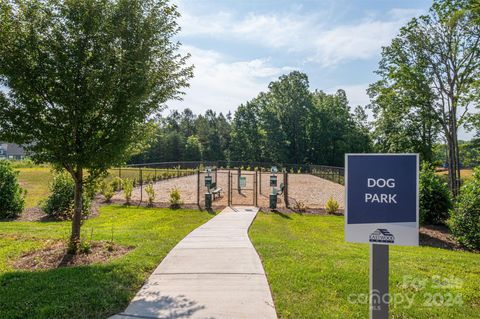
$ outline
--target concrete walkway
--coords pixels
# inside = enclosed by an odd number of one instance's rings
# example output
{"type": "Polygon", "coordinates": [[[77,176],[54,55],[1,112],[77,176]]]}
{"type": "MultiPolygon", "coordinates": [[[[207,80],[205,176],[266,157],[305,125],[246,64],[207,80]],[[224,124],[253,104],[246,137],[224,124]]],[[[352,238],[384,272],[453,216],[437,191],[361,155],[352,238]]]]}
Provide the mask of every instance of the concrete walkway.
{"type": "Polygon", "coordinates": [[[213,319],[260,318],[264,319],[277,318],[268,283],[260,259],[247,234],[248,229],[259,209],[252,207],[227,208],[211,220],[194,230],[175,246],[160,264],[123,313],[110,317],[115,319],[154,318],[203,318],[213,319]]]}

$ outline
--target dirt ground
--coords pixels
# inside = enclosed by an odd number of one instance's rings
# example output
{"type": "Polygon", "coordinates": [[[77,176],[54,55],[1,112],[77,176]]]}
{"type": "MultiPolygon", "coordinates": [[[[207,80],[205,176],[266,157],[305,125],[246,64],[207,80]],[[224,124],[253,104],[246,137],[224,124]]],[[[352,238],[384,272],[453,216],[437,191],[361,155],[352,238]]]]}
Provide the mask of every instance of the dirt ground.
{"type": "Polygon", "coordinates": [[[76,255],[71,255],[66,253],[66,243],[62,241],[49,240],[43,249],[34,250],[20,256],[14,263],[14,268],[19,269],[33,270],[42,269],[53,269],[61,267],[77,266],[82,265],[88,265],[94,263],[104,263],[127,253],[134,248],[122,246],[112,243],[101,241],[91,243],[90,251],[87,253],[83,253],[76,255]]]}
{"type": "MultiPolygon", "coordinates": [[[[258,173],[256,178],[255,172],[249,171],[242,171],[241,176],[246,177],[246,185],[238,192],[238,171],[231,171],[223,170],[216,173],[212,173],[213,181],[222,189],[220,197],[215,198],[213,206],[228,206],[228,190],[229,180],[233,181],[231,193],[232,195],[232,205],[256,205],[262,207],[269,207],[269,195],[272,189],[269,185],[270,173],[258,173]],[[255,194],[257,194],[257,203],[255,203],[255,194]]],[[[332,197],[338,202],[341,209],[344,207],[344,186],[329,181],[309,174],[288,174],[288,198],[290,206],[293,207],[296,202],[301,202],[309,208],[316,209],[323,208],[327,200],[332,197]]],[[[204,206],[204,194],[208,191],[204,184],[205,174],[201,173],[199,182],[197,175],[192,175],[168,180],[160,181],[154,184],[155,196],[155,203],[168,203],[171,189],[177,188],[181,195],[181,199],[184,204],[196,204],[198,193],[200,197],[200,205],[204,206]],[[197,184],[200,184],[200,191],[198,192],[197,184]]],[[[144,188],[136,187],[133,192],[132,200],[136,202],[141,200],[146,203],[148,198],[144,188]]],[[[116,202],[124,200],[124,192],[120,192],[112,198],[116,202]]],[[[285,207],[284,194],[278,197],[278,207],[285,207]]],[[[283,174],[277,174],[277,188],[284,182],[283,174]]]]}

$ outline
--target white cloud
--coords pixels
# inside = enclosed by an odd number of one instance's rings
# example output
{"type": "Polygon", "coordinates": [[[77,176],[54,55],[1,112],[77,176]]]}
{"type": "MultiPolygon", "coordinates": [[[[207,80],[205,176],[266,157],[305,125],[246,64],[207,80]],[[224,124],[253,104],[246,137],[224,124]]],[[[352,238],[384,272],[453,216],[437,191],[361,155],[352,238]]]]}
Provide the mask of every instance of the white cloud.
{"type": "Polygon", "coordinates": [[[178,22],[182,29],[181,31],[182,35],[188,36],[191,35],[207,35],[212,36],[216,35],[225,34],[230,27],[233,22],[233,18],[231,14],[227,12],[219,12],[214,14],[204,15],[193,15],[187,9],[179,11],[181,12],[181,16],[178,22]]]}
{"type": "Polygon", "coordinates": [[[185,90],[186,94],[183,101],[173,101],[168,103],[171,109],[182,109],[188,107],[197,113],[202,113],[209,108],[224,113],[235,110],[237,106],[253,98],[260,92],[266,90],[269,83],[280,75],[291,70],[288,66],[279,68],[272,66],[267,59],[260,59],[233,61],[227,56],[221,54],[215,51],[204,50],[191,46],[183,46],[181,50],[191,53],[191,58],[189,62],[195,65],[194,76],[190,83],[190,87],[185,90]]]}
{"type": "Polygon", "coordinates": [[[324,67],[330,67],[347,61],[368,59],[379,55],[382,46],[388,45],[390,41],[397,33],[400,27],[406,23],[409,19],[422,13],[419,9],[392,9],[381,18],[372,17],[348,24],[343,24],[331,26],[322,13],[299,14],[298,12],[288,13],[257,14],[251,13],[238,19],[231,13],[221,11],[215,14],[195,15],[189,13],[187,8],[184,8],[180,25],[184,28],[183,35],[206,35],[216,37],[221,37],[254,43],[260,46],[271,48],[304,53],[307,61],[317,62],[324,67]]]}
{"type": "Polygon", "coordinates": [[[387,45],[395,35],[400,25],[398,21],[387,22],[377,21],[365,21],[359,24],[351,25],[339,26],[333,29],[320,33],[313,42],[316,53],[308,59],[320,63],[323,67],[332,66],[350,60],[363,60],[368,59],[377,55],[381,52],[381,47],[387,45]]]}

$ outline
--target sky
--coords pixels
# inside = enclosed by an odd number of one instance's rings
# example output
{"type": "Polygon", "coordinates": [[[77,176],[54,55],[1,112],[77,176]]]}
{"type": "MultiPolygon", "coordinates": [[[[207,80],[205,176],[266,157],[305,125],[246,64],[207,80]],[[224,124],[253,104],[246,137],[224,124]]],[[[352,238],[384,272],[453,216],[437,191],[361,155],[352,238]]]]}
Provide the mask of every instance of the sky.
{"type": "MultiPolygon", "coordinates": [[[[401,27],[413,17],[427,12],[432,0],[315,0],[298,1],[276,0],[173,0],[181,15],[178,22],[182,29],[176,38],[182,43],[181,50],[182,54],[191,53],[189,63],[195,65],[194,76],[182,100],[168,102],[169,110],[190,108],[196,113],[203,113],[208,109],[223,113],[234,112],[239,105],[248,101],[267,89],[269,83],[283,74],[298,70],[307,74],[310,81],[310,88],[332,93],[341,88],[345,90],[352,109],[357,105],[366,105],[370,102],[366,92],[368,85],[379,79],[374,72],[378,66],[382,46],[389,45],[401,27]]],[[[460,138],[468,139],[473,135],[461,131],[460,138]]]]}

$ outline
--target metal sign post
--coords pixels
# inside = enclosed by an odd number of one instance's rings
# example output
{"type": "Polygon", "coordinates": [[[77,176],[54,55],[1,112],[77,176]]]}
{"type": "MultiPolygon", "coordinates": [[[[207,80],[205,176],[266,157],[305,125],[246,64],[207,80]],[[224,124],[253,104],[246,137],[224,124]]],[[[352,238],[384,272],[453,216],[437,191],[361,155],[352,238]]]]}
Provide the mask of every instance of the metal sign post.
{"type": "Polygon", "coordinates": [[[419,161],[418,154],[346,154],[345,161],[345,189],[346,193],[345,216],[345,238],[347,242],[370,243],[370,319],[388,319],[389,299],[389,245],[418,246],[418,209],[419,205],[418,190],[418,173],[419,161]]]}
{"type": "Polygon", "coordinates": [[[370,319],[387,319],[389,311],[389,302],[388,298],[389,294],[389,245],[371,244],[370,249],[370,319]]]}

